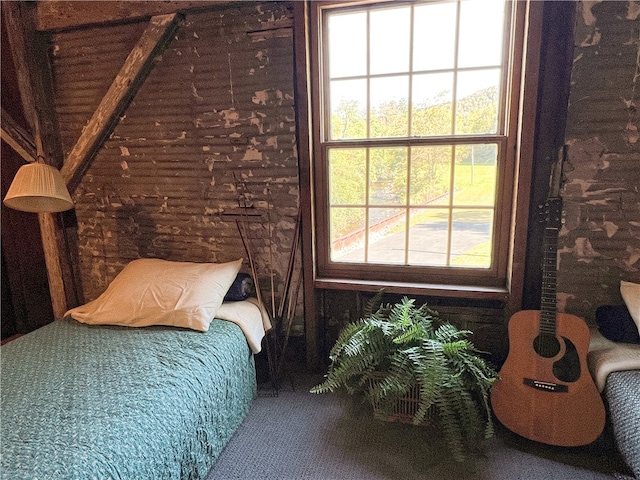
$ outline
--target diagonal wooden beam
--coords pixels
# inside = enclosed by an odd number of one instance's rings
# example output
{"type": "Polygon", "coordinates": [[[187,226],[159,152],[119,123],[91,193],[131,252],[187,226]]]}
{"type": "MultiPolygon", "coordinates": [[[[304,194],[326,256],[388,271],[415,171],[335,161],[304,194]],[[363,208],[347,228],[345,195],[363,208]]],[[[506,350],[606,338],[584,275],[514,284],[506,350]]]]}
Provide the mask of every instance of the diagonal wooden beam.
{"type": "Polygon", "coordinates": [[[10,41],[10,50],[13,57],[20,96],[24,116],[29,128],[34,132],[39,132],[38,121],[33,89],[34,84],[34,80],[29,67],[29,51],[27,43],[25,39],[28,21],[27,16],[23,14],[23,10],[18,2],[13,2],[2,6],[2,13],[7,31],[7,35],[10,41]]]}
{"type": "Polygon", "coordinates": [[[46,36],[35,31],[35,23],[36,5],[28,2],[7,2],[2,4],[2,14],[8,35],[11,54],[14,59],[16,74],[26,129],[32,133],[32,138],[39,156],[43,156],[45,162],[59,168],[63,160],[62,146],[59,140],[57,123],[54,109],[51,84],[49,60],[47,56],[47,41],[46,36]]]}
{"type": "Polygon", "coordinates": [[[15,150],[22,158],[28,162],[35,162],[37,157],[35,143],[31,134],[15,122],[11,115],[3,109],[1,109],[0,124],[0,137],[15,150]]]}
{"type": "Polygon", "coordinates": [[[71,192],[75,189],[83,174],[104,142],[113,131],[124,111],[151,70],[155,58],[168,44],[176,32],[183,17],[178,13],[152,17],[146,29],[137,43],[128,56],[119,72],[80,136],[64,163],[61,172],[71,192]]]}

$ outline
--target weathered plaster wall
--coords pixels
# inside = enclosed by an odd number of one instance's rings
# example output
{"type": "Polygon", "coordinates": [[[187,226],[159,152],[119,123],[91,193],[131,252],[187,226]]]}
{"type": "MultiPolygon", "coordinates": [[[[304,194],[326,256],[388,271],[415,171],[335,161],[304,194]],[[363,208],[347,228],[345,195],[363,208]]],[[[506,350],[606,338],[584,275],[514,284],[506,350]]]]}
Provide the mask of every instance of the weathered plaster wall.
{"type": "MultiPolygon", "coordinates": [[[[290,2],[251,3],[188,14],[167,49],[157,59],[154,68],[87,171],[74,195],[78,225],[78,251],[84,300],[95,299],[128,261],[137,258],[154,257],[180,261],[222,262],[245,257],[244,272],[250,268],[236,221],[245,219],[264,297],[271,302],[271,273],[277,305],[282,291],[294,236],[299,201],[297,155],[295,137],[292,13],[290,2]]],[[[115,26],[91,27],[58,33],[52,36],[51,51],[56,88],[55,99],[65,153],[69,152],[146,26],[146,21],[115,26]]]]}
{"type": "Polygon", "coordinates": [[[573,70],[566,134],[567,156],[564,166],[565,183],[561,192],[565,214],[564,224],[560,234],[558,280],[559,309],[580,316],[593,323],[595,309],[602,304],[622,304],[619,288],[620,279],[640,283],[640,111],[640,1],[584,1],[578,3],[573,70]]]}

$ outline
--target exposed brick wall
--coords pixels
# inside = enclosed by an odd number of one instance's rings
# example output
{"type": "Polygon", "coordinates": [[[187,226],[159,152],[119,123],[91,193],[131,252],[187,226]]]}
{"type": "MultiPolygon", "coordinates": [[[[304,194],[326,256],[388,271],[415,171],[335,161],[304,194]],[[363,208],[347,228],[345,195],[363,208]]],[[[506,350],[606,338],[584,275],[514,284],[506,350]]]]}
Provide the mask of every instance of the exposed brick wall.
{"type": "Polygon", "coordinates": [[[619,288],[620,280],[640,282],[640,111],[640,6],[638,2],[619,1],[589,2],[579,2],[575,30],[574,62],[566,132],[567,158],[564,165],[565,182],[561,192],[565,214],[564,224],[560,233],[558,279],[559,310],[583,317],[590,323],[594,322],[595,309],[601,304],[622,304],[619,288]]]}

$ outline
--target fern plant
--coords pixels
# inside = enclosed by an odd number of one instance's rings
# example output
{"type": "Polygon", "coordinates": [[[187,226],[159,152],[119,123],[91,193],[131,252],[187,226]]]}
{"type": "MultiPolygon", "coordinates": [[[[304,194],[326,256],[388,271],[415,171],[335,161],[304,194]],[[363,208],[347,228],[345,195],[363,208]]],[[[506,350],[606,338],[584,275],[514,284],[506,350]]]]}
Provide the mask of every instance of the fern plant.
{"type": "Polygon", "coordinates": [[[466,457],[466,452],[477,445],[478,440],[491,437],[494,431],[489,399],[490,387],[497,377],[497,371],[482,358],[467,337],[471,332],[467,330],[458,330],[454,325],[442,320],[437,312],[424,305],[417,307],[414,299],[404,298],[398,304],[382,304],[375,313],[371,305],[380,301],[382,290],[367,304],[364,317],[342,328],[330,353],[330,364],[324,381],[311,389],[311,393],[345,392],[351,395],[363,395],[365,399],[388,413],[395,403],[417,385],[420,391],[419,403],[412,423],[419,424],[423,422],[431,408],[435,408],[439,425],[455,459],[462,462],[466,457]]]}

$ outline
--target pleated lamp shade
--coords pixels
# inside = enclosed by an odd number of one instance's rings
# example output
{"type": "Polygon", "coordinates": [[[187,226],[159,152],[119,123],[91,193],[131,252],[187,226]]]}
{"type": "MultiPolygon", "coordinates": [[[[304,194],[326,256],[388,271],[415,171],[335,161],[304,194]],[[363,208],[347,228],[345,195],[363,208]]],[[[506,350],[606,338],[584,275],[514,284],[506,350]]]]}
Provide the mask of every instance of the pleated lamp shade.
{"type": "Polygon", "coordinates": [[[4,199],[4,203],[7,207],[17,210],[28,212],[61,212],[73,208],[73,203],[61,173],[54,167],[43,163],[35,162],[20,167],[4,199]]]}

